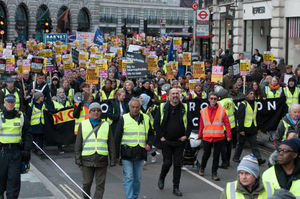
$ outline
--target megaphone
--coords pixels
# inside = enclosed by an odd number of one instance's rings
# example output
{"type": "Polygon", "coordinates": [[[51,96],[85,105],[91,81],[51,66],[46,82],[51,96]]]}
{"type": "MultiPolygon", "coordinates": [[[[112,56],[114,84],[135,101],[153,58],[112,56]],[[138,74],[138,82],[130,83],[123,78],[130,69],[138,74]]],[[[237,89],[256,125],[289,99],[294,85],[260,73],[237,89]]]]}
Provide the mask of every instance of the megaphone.
{"type": "Polygon", "coordinates": [[[79,103],[83,101],[83,96],[81,92],[77,92],[77,94],[76,92],[73,99],[75,103],[79,103]]]}
{"type": "Polygon", "coordinates": [[[162,87],[162,90],[168,92],[170,89],[171,85],[167,83],[166,85],[165,83],[162,87]]]}

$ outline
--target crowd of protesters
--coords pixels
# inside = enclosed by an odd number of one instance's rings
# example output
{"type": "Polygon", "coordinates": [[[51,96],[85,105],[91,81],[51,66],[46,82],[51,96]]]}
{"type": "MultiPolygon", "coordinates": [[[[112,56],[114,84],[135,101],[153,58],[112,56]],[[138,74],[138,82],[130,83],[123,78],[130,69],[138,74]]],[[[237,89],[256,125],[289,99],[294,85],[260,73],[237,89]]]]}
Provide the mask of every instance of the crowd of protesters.
{"type": "MultiPolygon", "coordinates": [[[[90,85],[86,83],[86,67],[75,64],[71,72],[65,73],[63,63],[51,62],[55,67],[55,71],[34,73],[25,70],[19,75],[17,68],[15,72],[6,72],[1,75],[0,108],[5,111],[5,97],[13,93],[16,97],[15,109],[24,113],[29,118],[33,140],[43,149],[45,140],[44,133],[45,123],[43,115],[44,110],[53,113],[68,107],[74,107],[75,129],[75,135],[78,131],[82,134],[81,122],[89,118],[90,105],[96,102],[110,101],[108,116],[102,119],[109,122],[111,134],[109,135],[117,138],[119,145],[121,140],[120,133],[120,120],[125,114],[131,113],[129,102],[137,99],[140,104],[140,112],[148,116],[150,121],[150,128],[157,132],[153,142],[154,146],[161,147],[161,142],[168,141],[170,149],[163,148],[164,152],[164,161],[158,185],[161,190],[164,186],[164,179],[172,163],[168,155],[175,155],[182,156],[183,146],[174,154],[170,153],[175,138],[183,142],[188,138],[190,133],[186,128],[184,121],[178,127],[184,132],[178,132],[178,136],[171,134],[177,130],[171,127],[177,123],[167,118],[167,123],[161,123],[164,112],[174,119],[178,117],[184,117],[180,111],[174,116],[180,106],[184,112],[184,105],[178,101],[176,96],[168,96],[169,92],[178,95],[180,102],[197,98],[209,100],[208,112],[204,111],[200,114],[208,114],[210,119],[214,120],[215,114],[221,114],[216,103],[218,99],[227,98],[234,99],[247,99],[239,107],[238,111],[233,113],[234,121],[237,125],[230,128],[230,119],[228,114],[222,115],[222,125],[226,126],[227,135],[220,137],[205,138],[205,130],[211,130],[206,125],[205,117],[200,121],[205,124],[200,125],[199,138],[204,140],[205,154],[199,173],[204,176],[204,169],[210,154],[211,147],[217,148],[219,153],[214,154],[212,180],[220,180],[216,172],[218,167],[227,168],[230,164],[230,154],[225,165],[219,166],[215,159],[219,159],[223,142],[219,145],[219,141],[224,140],[228,142],[233,142],[233,147],[237,146],[239,151],[243,149],[244,136],[251,140],[252,150],[257,157],[247,156],[240,160],[241,151],[235,155],[233,161],[240,162],[238,169],[240,179],[238,189],[245,189],[252,193],[251,188],[260,183],[257,167],[265,162],[260,156],[256,144],[256,136],[259,131],[255,118],[251,118],[253,123],[248,125],[243,121],[248,119],[249,110],[256,114],[257,110],[254,100],[285,97],[286,103],[289,108],[287,115],[287,122],[279,125],[280,136],[275,132],[270,132],[271,139],[276,139],[278,151],[278,163],[275,163],[275,172],[284,167],[279,167],[283,162],[283,157],[289,150],[297,155],[299,151],[298,141],[288,142],[282,139],[282,132],[294,133],[292,137],[299,138],[300,111],[299,106],[300,66],[285,65],[282,59],[278,64],[275,60],[269,65],[264,64],[263,57],[256,48],[252,57],[248,58],[251,62],[251,71],[246,77],[242,77],[238,74],[234,74],[233,65],[239,64],[241,60],[247,59],[243,53],[239,53],[239,58],[235,60],[228,50],[213,51],[211,59],[203,60],[200,56],[191,61],[191,66],[182,66],[184,49],[177,52],[178,69],[173,70],[172,78],[167,77],[166,63],[168,59],[169,48],[171,40],[165,39],[141,41],[134,39],[129,40],[129,44],[132,43],[150,51],[154,51],[158,57],[157,70],[150,73],[146,79],[127,79],[126,75],[121,75],[120,66],[120,56],[115,56],[108,62],[107,79],[102,79],[98,85],[90,85]],[[205,65],[205,77],[200,79],[193,87],[189,87],[189,80],[193,79],[193,62],[202,60],[205,65]],[[212,68],[214,64],[224,66],[223,82],[211,82],[212,68]],[[242,176],[247,172],[254,176],[251,186],[243,184],[242,176]],[[75,94],[80,92],[83,98],[79,101],[74,100],[75,94]],[[173,112],[168,112],[163,108],[167,102],[173,112]],[[223,94],[215,90],[221,85],[223,94]],[[166,124],[167,131],[161,129],[166,124]],[[280,142],[284,147],[279,144],[278,137],[280,137],[280,142]]],[[[17,56],[17,43],[12,42],[12,53],[15,57],[16,63],[31,56],[36,56],[38,52],[33,50],[29,46],[23,45],[24,51],[23,55],[17,56]]],[[[174,163],[174,177],[175,181],[173,193],[177,196],[183,196],[179,189],[181,158],[174,163]]],[[[232,183],[223,194],[221,198],[229,198],[231,192],[236,190],[229,187],[237,185],[232,183]]],[[[284,179],[274,188],[285,188],[289,190],[291,186],[283,186],[284,179]]],[[[115,43],[112,39],[107,41],[108,47],[107,52],[115,43]]],[[[54,51],[55,45],[47,44],[44,49],[50,49],[54,51]]],[[[61,155],[64,151],[62,145],[58,145],[58,151],[61,155]]],[[[41,152],[34,147],[33,151],[42,156],[41,152]]],[[[71,54],[68,49],[62,54],[71,54]]],[[[295,175],[299,181],[299,170],[295,175]]],[[[291,190],[292,193],[297,195],[298,191],[291,190]]],[[[86,51],[90,53],[90,47],[86,47],[86,51]]],[[[93,105],[93,111],[99,106],[93,105]]],[[[264,193],[258,190],[257,195],[264,193]]],[[[290,176],[285,179],[287,183],[290,176]]],[[[96,120],[100,116],[94,116],[96,120]]],[[[261,189],[268,185],[262,185],[261,189]]],[[[270,174],[270,178],[275,177],[270,174]]]]}

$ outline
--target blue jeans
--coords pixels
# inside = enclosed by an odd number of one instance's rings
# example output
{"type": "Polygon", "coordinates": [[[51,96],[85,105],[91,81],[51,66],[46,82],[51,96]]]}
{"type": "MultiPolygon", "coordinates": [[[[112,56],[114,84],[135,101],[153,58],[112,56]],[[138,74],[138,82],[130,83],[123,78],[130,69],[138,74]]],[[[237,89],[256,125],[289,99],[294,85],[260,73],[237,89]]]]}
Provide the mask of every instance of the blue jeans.
{"type": "Polygon", "coordinates": [[[140,187],[141,177],[144,161],[142,160],[122,160],[123,170],[123,182],[124,188],[126,195],[126,199],[138,199],[139,191],[140,193],[140,187]]]}

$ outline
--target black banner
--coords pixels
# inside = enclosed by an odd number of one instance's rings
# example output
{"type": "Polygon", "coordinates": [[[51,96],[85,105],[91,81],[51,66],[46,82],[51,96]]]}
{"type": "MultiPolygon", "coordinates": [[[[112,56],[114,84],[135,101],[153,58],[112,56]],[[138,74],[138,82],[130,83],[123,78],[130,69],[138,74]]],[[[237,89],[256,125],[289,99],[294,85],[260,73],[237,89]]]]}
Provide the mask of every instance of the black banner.
{"type": "MultiPolygon", "coordinates": [[[[269,99],[263,100],[257,100],[258,106],[257,122],[259,127],[263,132],[276,130],[277,126],[279,122],[287,111],[286,102],[285,104],[285,99],[284,97],[282,98],[269,99]]],[[[185,102],[188,104],[188,125],[190,125],[191,129],[194,130],[199,130],[199,124],[200,110],[204,108],[209,104],[207,100],[197,99],[192,99],[194,100],[189,100],[185,102]]],[[[235,110],[237,111],[239,103],[244,100],[234,100],[235,106],[235,110]]]]}
{"type": "Polygon", "coordinates": [[[79,51],[76,50],[76,48],[72,48],[71,51],[72,55],[72,59],[75,64],[78,64],[78,61],[79,51]]]}

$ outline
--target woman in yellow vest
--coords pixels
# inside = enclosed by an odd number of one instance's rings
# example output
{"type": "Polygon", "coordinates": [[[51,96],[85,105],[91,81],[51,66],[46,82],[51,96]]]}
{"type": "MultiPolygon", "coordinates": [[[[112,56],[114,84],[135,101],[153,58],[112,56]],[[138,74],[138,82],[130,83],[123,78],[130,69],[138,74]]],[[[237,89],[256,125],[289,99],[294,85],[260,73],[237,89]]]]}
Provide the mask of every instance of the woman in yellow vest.
{"type": "Polygon", "coordinates": [[[59,88],[58,90],[57,88],[57,95],[51,99],[54,99],[52,100],[54,105],[55,110],[57,110],[57,111],[64,108],[68,107],[72,107],[72,103],[68,100],[67,96],[66,96],[63,88],[59,88]]]}
{"type": "Polygon", "coordinates": [[[110,166],[114,166],[116,157],[115,146],[114,140],[110,126],[107,122],[103,122],[100,117],[101,113],[101,107],[99,103],[95,102],[90,104],[89,109],[90,118],[81,122],[78,129],[78,133],[76,138],[75,149],[75,161],[77,165],[81,168],[83,180],[83,189],[88,195],[92,195],[90,193],[93,182],[94,176],[96,185],[93,199],[102,199],[104,191],[105,185],[105,181],[108,163],[108,159],[110,159],[110,166]]]}
{"type": "Polygon", "coordinates": [[[232,182],[227,182],[226,187],[222,193],[220,199],[250,199],[254,198],[261,199],[267,199],[271,197],[273,193],[273,190],[269,182],[265,183],[262,182],[260,176],[259,178],[260,173],[259,168],[258,161],[254,155],[250,154],[245,156],[241,161],[237,168],[238,176],[237,180],[232,182]]]}
{"type": "MultiPolygon", "coordinates": [[[[49,110],[45,107],[47,107],[44,101],[44,97],[43,93],[39,92],[36,92],[34,95],[34,101],[32,105],[28,107],[26,115],[27,115],[30,122],[33,138],[33,140],[37,143],[40,148],[43,148],[44,144],[44,126],[45,128],[44,111],[45,111],[49,110]]],[[[36,152],[40,155],[42,155],[42,153],[37,149],[35,149],[34,152],[36,152]]]]}
{"type": "Polygon", "coordinates": [[[279,78],[275,76],[274,76],[268,86],[265,86],[264,91],[265,94],[268,99],[273,98],[278,98],[282,96],[283,96],[282,87],[280,87],[279,80],[279,78]]]}
{"type": "Polygon", "coordinates": [[[82,121],[89,118],[90,117],[89,114],[88,108],[90,104],[91,103],[93,102],[93,98],[92,93],[88,92],[84,92],[82,93],[83,97],[83,101],[79,103],[75,103],[74,105],[74,109],[73,116],[75,119],[75,124],[74,131],[75,135],[77,135],[78,127],[81,121],[82,121]]]}
{"type": "Polygon", "coordinates": [[[75,90],[74,89],[70,87],[70,84],[67,78],[63,78],[62,81],[62,87],[64,90],[65,94],[67,97],[69,101],[73,103],[73,99],[75,94],[75,90]]]}
{"type": "Polygon", "coordinates": [[[188,99],[193,99],[197,98],[201,99],[205,99],[207,98],[207,94],[206,93],[203,89],[202,84],[200,82],[196,82],[195,87],[194,85],[194,90],[190,90],[189,97],[188,99]]]}

